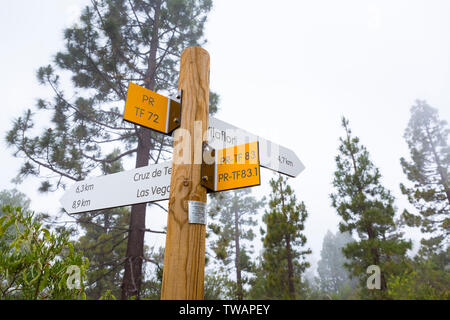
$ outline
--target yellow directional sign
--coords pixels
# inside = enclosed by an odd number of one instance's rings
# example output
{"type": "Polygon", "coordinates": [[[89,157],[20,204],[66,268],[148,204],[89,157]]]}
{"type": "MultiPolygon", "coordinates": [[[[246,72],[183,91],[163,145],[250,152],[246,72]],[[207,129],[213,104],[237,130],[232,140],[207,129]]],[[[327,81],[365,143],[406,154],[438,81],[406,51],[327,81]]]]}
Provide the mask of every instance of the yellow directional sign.
{"type": "Polygon", "coordinates": [[[202,167],[202,185],[212,191],[220,191],[260,185],[259,147],[257,141],[249,143],[243,144],[223,149],[215,150],[211,152],[213,163],[209,164],[205,163],[205,158],[202,167]]]}
{"type": "Polygon", "coordinates": [[[169,134],[180,125],[181,103],[175,100],[166,97],[131,82],[129,84],[123,120],[133,123],[164,133],[169,134]]]}

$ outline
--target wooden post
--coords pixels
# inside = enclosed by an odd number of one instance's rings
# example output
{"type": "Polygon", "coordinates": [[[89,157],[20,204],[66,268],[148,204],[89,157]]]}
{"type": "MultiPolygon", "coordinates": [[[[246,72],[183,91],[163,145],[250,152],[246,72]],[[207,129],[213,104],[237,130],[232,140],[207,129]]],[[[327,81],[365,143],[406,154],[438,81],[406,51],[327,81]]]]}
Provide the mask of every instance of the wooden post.
{"type": "Polygon", "coordinates": [[[182,103],[181,126],[174,133],[174,147],[167,228],[161,299],[185,300],[198,300],[204,298],[205,233],[206,226],[202,224],[191,224],[188,220],[188,201],[200,201],[206,204],[206,189],[201,186],[201,165],[202,143],[204,132],[208,127],[209,99],[209,55],[207,51],[199,47],[191,47],[184,50],[181,55],[179,82],[179,87],[182,91],[182,103]],[[202,132],[198,132],[200,123],[202,132]]]}

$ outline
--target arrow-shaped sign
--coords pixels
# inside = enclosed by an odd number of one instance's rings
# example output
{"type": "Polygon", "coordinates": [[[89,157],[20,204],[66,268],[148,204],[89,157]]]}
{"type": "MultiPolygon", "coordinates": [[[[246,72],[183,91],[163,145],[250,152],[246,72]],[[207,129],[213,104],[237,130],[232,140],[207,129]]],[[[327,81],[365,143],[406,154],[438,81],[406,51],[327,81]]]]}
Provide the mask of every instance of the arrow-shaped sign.
{"type": "MultiPolygon", "coordinates": [[[[77,182],[62,196],[61,202],[65,210],[69,213],[77,213],[143,203],[169,199],[171,170],[172,166],[171,161],[113,174],[91,178],[77,182]]],[[[305,167],[292,150],[286,148],[213,117],[209,117],[208,145],[217,150],[258,141],[259,147],[259,162],[261,166],[295,178],[305,167]]]]}
{"type": "Polygon", "coordinates": [[[172,162],[164,162],[113,174],[90,178],[83,181],[76,182],[63,196],[60,201],[64,208],[69,213],[77,213],[104,209],[142,203],[169,199],[170,182],[172,166],[172,162]]]}
{"type": "Polygon", "coordinates": [[[247,143],[255,141],[259,141],[259,156],[260,166],[295,178],[305,167],[303,164],[293,151],[287,148],[260,137],[223,121],[213,117],[209,117],[209,121],[208,144],[215,149],[219,149],[247,143]]]}

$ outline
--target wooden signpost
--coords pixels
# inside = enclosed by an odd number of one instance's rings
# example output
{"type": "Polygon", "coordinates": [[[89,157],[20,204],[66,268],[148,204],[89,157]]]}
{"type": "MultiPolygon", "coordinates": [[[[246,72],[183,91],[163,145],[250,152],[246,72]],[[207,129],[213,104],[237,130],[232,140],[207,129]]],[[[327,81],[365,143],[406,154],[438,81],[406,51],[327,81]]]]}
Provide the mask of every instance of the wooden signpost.
{"type": "Polygon", "coordinates": [[[208,51],[198,47],[190,47],[183,51],[181,57],[179,80],[179,88],[183,93],[183,100],[180,129],[174,131],[174,147],[171,183],[170,187],[172,191],[170,195],[165,249],[161,299],[184,299],[191,300],[203,299],[204,290],[205,239],[206,225],[201,223],[206,221],[206,190],[201,184],[201,163],[197,164],[192,161],[184,163],[184,159],[194,159],[196,154],[202,154],[202,144],[194,142],[194,125],[196,121],[203,128],[208,128],[209,98],[209,69],[210,61],[208,51]],[[198,219],[189,224],[189,209],[192,216],[203,216],[203,219],[198,219]]]}
{"type": "Polygon", "coordinates": [[[161,299],[203,299],[204,291],[205,240],[206,228],[206,192],[215,192],[260,185],[260,166],[292,177],[296,176],[305,168],[293,151],[215,118],[209,116],[209,53],[200,47],[191,47],[184,50],[181,55],[179,79],[179,92],[176,98],[169,98],[130,82],[124,112],[124,120],[169,135],[173,132],[173,161],[148,166],[118,173],[89,179],[75,183],[62,197],[61,202],[65,210],[70,213],[76,213],[168,199],[169,203],[161,299]]]}

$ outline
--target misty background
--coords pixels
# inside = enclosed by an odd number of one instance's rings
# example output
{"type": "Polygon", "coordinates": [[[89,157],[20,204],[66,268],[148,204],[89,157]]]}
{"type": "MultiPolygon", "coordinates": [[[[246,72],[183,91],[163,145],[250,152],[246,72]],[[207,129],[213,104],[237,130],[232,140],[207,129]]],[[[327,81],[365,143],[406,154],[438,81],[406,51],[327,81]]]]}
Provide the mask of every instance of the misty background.
{"type": "MultiPolygon", "coordinates": [[[[348,117],[353,132],[367,148],[375,165],[380,169],[383,185],[394,193],[399,215],[405,207],[412,209],[400,191],[399,182],[407,182],[400,165],[400,157],[410,157],[403,135],[410,116],[409,109],[416,99],[426,100],[430,106],[438,109],[441,119],[450,121],[450,41],[450,2],[444,0],[348,1],[255,1],[217,0],[208,18],[205,36],[208,41],[204,48],[211,54],[210,88],[220,95],[220,109],[216,117],[293,150],[307,168],[298,177],[289,180],[299,199],[305,202],[309,215],[304,229],[313,253],[309,258],[314,270],[320,255],[323,238],[328,230],[336,232],[339,219],[329,200],[339,137],[345,133],[339,124],[341,116],[348,117]]],[[[3,43],[0,58],[3,74],[0,80],[2,103],[0,122],[1,149],[0,190],[16,187],[31,198],[31,209],[55,215],[60,209],[59,199],[64,191],[45,194],[38,194],[39,180],[30,177],[17,186],[11,181],[17,174],[21,161],[13,157],[4,140],[13,120],[35,104],[37,98],[46,96],[49,92],[36,81],[35,73],[39,67],[49,64],[56,52],[63,47],[63,29],[74,24],[87,0],[45,0],[35,1],[18,0],[4,2],[0,17],[0,33],[3,43]]],[[[152,205],[147,211],[147,227],[162,229],[166,224],[167,214],[152,205]]],[[[261,186],[252,188],[253,195],[261,197],[270,193],[268,182],[274,173],[263,168],[261,186]]],[[[150,234],[145,237],[147,245],[164,245],[164,236],[150,234]]],[[[418,230],[408,229],[405,237],[415,239],[415,252],[420,236],[418,230]]]]}

